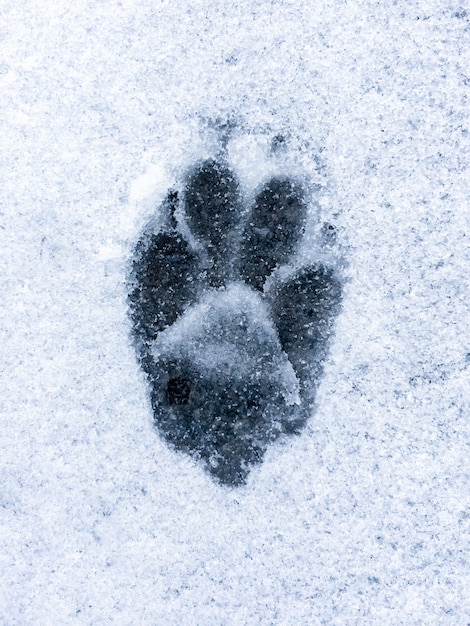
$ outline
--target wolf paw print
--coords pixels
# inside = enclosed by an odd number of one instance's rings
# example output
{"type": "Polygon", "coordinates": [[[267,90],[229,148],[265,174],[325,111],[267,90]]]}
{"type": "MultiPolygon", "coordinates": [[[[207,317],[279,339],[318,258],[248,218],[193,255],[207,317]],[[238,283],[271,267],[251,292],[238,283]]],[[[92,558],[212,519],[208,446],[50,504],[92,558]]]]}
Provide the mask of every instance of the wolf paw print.
{"type": "Polygon", "coordinates": [[[148,378],[154,418],[158,431],[172,446],[202,460],[209,472],[222,484],[237,485],[245,483],[252,466],[261,462],[268,445],[282,434],[298,433],[309,416],[341,298],[341,282],[331,267],[319,262],[295,269],[295,259],[305,228],[308,205],[302,185],[286,176],[277,176],[265,181],[252,201],[247,203],[242,195],[237,177],[223,157],[197,163],[183,181],[180,190],[170,190],[161,208],[165,216],[165,226],[160,230],[147,229],[136,244],[130,277],[129,306],[138,358],[148,378]]]}

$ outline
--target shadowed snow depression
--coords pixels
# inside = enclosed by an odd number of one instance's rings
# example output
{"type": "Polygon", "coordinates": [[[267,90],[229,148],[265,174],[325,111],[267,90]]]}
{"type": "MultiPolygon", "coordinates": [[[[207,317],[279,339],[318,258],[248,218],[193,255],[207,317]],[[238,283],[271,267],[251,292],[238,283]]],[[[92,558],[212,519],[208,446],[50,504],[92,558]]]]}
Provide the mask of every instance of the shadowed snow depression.
{"type": "Polygon", "coordinates": [[[252,199],[244,198],[236,174],[229,165],[223,149],[218,156],[198,162],[187,173],[178,190],[171,190],[162,206],[164,227],[157,229],[150,225],[137,243],[131,271],[129,303],[138,356],[149,381],[154,418],[159,431],[173,446],[203,460],[207,468],[221,483],[235,485],[244,483],[252,465],[261,461],[268,444],[282,434],[298,433],[312,411],[314,398],[334,321],[340,307],[341,285],[332,268],[321,262],[298,265],[296,254],[305,229],[309,200],[303,184],[282,174],[260,181],[252,199]]]}

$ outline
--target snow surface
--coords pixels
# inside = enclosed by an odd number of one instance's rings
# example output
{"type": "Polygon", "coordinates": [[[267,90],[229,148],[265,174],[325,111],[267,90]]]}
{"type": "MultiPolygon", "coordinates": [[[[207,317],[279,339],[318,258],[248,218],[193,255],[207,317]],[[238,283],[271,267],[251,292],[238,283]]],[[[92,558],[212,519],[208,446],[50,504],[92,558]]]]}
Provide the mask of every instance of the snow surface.
{"type": "MultiPolygon", "coordinates": [[[[68,624],[220,625],[225,624],[387,624],[470,624],[469,503],[469,168],[470,12],[449,0],[374,1],[313,0],[76,1],[3,0],[1,13],[0,100],[1,122],[0,250],[2,378],[0,456],[0,623],[7,625],[68,624]],[[205,120],[237,118],[247,136],[288,135],[294,160],[290,167],[318,180],[321,191],[315,213],[335,225],[349,264],[345,297],[315,413],[302,435],[275,444],[241,489],[220,488],[189,457],[171,451],[154,431],[147,390],[130,341],[124,270],[137,236],[164,191],[212,142],[205,120]]],[[[238,155],[248,189],[259,144],[244,158],[242,135],[238,155]]]]}

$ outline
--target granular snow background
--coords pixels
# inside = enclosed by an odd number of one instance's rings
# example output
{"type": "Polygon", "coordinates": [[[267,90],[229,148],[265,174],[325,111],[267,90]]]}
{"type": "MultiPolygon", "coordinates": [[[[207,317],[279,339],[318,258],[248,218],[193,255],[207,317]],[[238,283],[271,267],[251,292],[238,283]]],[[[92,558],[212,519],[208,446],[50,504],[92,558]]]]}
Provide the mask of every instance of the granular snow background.
{"type": "Polygon", "coordinates": [[[428,0],[392,3],[291,0],[191,1],[53,2],[3,2],[0,69],[1,143],[0,263],[2,372],[0,611],[1,624],[470,624],[468,419],[469,413],[469,170],[470,15],[457,4],[428,0]],[[274,445],[243,489],[218,487],[190,458],[170,451],[154,431],[146,387],[129,338],[125,282],[126,263],[143,219],[129,200],[135,181],[150,171],[162,187],[193,159],[203,119],[242,119],[246,133],[288,133],[301,166],[313,175],[319,154],[328,180],[321,194],[322,219],[334,221],[347,254],[349,280],[315,414],[302,436],[274,445]]]}

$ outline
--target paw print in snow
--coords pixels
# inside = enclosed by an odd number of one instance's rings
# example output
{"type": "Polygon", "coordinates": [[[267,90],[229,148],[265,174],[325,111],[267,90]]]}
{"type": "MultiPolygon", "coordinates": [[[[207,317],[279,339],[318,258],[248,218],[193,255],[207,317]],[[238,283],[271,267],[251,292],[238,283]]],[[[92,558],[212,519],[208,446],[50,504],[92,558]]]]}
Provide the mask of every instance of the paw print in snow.
{"type": "Polygon", "coordinates": [[[294,269],[293,262],[304,232],[307,214],[307,201],[302,186],[294,180],[280,176],[267,180],[246,210],[237,177],[223,157],[197,163],[185,178],[179,191],[170,190],[162,208],[167,222],[157,233],[149,227],[136,245],[130,279],[129,308],[139,360],[148,378],[155,423],[162,436],[174,447],[202,460],[211,474],[222,484],[237,485],[245,483],[252,466],[261,461],[268,445],[282,434],[298,433],[311,413],[315,394],[341,298],[341,284],[333,269],[320,262],[294,269]]]}

